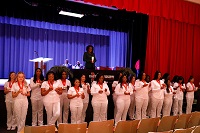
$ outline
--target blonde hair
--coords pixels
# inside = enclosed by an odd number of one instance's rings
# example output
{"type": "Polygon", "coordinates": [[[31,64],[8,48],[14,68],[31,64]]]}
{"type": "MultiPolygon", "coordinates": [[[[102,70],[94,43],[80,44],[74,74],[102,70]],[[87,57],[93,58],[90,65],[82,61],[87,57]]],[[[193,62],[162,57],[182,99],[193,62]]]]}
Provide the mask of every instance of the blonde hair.
{"type": "Polygon", "coordinates": [[[24,78],[24,80],[23,81],[25,86],[27,86],[27,83],[25,79],[25,75],[24,72],[20,71],[17,73],[16,80],[17,83],[18,81],[18,76],[19,74],[23,74],[24,78]]]}

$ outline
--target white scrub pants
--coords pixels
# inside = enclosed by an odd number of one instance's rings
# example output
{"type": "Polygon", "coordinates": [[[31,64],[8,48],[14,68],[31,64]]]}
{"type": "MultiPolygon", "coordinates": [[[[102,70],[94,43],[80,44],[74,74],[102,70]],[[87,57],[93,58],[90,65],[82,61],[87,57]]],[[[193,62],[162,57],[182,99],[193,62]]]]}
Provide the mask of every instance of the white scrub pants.
{"type": "Polygon", "coordinates": [[[131,120],[135,118],[135,111],[136,107],[135,94],[132,94],[130,97],[131,102],[130,100],[130,106],[128,110],[128,113],[129,117],[131,120]]]}
{"type": "Polygon", "coordinates": [[[115,119],[115,125],[117,125],[117,124],[120,120],[125,121],[127,116],[127,114],[130,104],[130,99],[125,99],[117,98],[116,105],[117,103],[117,111],[115,119]]]}
{"type": "Polygon", "coordinates": [[[14,102],[6,102],[7,117],[7,127],[9,128],[13,127],[14,129],[17,125],[17,123],[16,118],[14,112],[14,102]]]}
{"type": "Polygon", "coordinates": [[[146,117],[147,108],[148,104],[148,99],[138,98],[134,99],[136,100],[136,119],[139,120],[147,118],[146,117]]]}
{"type": "Polygon", "coordinates": [[[86,113],[88,107],[88,103],[83,103],[82,118],[81,122],[83,123],[84,121],[85,123],[86,113]]]}
{"type": "Polygon", "coordinates": [[[164,99],[157,99],[152,96],[152,100],[151,111],[151,118],[161,117],[161,112],[164,99]]]}
{"type": "Polygon", "coordinates": [[[117,110],[116,99],[117,101],[117,95],[115,94],[111,95],[113,96],[114,110],[114,118],[115,118],[117,110]]]}
{"type": "Polygon", "coordinates": [[[92,101],[93,113],[93,121],[102,121],[107,120],[106,114],[107,116],[107,111],[108,101],[103,102],[101,103],[92,101]]]}
{"type": "Polygon", "coordinates": [[[21,133],[20,132],[25,126],[26,117],[28,108],[28,100],[26,99],[16,99],[14,102],[14,109],[16,117],[17,123],[17,128],[18,126],[17,131],[17,133],[21,133]]]}
{"type": "Polygon", "coordinates": [[[68,123],[69,109],[69,98],[68,100],[67,95],[63,95],[63,93],[60,98],[60,115],[58,119],[58,124],[61,123],[68,123]]]}
{"type": "Polygon", "coordinates": [[[173,108],[173,115],[175,116],[179,114],[180,115],[182,115],[182,110],[183,100],[174,99],[173,108]]]}
{"type": "Polygon", "coordinates": [[[173,98],[171,97],[165,97],[164,99],[162,113],[163,111],[163,116],[170,116],[171,112],[172,104],[173,98]]]}
{"type": "Polygon", "coordinates": [[[187,102],[186,113],[187,114],[191,113],[192,109],[192,105],[193,105],[194,98],[190,98],[186,97],[187,102]]]}
{"type": "Polygon", "coordinates": [[[44,102],[45,110],[46,108],[47,118],[47,125],[55,125],[55,123],[60,115],[60,102],[52,103],[50,103],[44,102]]]}
{"type": "Polygon", "coordinates": [[[71,118],[71,123],[73,124],[77,124],[81,123],[82,117],[83,104],[81,104],[78,106],[74,106],[74,105],[70,103],[71,118]]]}
{"type": "Polygon", "coordinates": [[[31,99],[32,109],[32,126],[37,126],[37,122],[39,126],[43,125],[43,106],[44,108],[43,104],[43,100],[37,100],[31,99]]]}

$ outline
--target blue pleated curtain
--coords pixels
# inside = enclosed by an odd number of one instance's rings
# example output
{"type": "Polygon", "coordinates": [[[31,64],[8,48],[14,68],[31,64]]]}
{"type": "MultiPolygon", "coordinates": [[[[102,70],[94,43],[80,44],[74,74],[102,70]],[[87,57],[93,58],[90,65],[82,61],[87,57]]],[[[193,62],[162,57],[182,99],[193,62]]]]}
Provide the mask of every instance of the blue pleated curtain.
{"type": "Polygon", "coordinates": [[[22,71],[26,74],[26,78],[32,77],[34,72],[34,63],[29,61],[31,59],[37,58],[37,56],[41,57],[48,58],[54,58],[47,63],[47,70],[56,65],[62,65],[67,57],[70,63],[74,65],[79,60],[83,65],[83,54],[86,50],[86,46],[90,44],[94,46],[94,50],[97,59],[96,66],[107,66],[111,67],[122,66],[124,67],[126,63],[127,41],[127,32],[112,31],[101,29],[94,28],[90,28],[78,26],[64,25],[41,21],[36,21],[32,20],[9,17],[4,16],[0,16],[0,61],[0,78],[8,78],[9,71],[16,71],[14,72],[22,71]]]}

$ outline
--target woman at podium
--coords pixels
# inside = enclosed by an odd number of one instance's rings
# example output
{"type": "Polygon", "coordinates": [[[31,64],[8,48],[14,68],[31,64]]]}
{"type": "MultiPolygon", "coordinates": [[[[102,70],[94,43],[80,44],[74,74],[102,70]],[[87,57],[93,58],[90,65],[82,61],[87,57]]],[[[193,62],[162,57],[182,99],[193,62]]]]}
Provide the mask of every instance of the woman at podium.
{"type": "Polygon", "coordinates": [[[85,63],[85,69],[88,69],[95,70],[95,66],[96,58],[94,53],[93,50],[94,49],[92,45],[88,45],[86,48],[87,53],[86,51],[83,56],[83,60],[85,63]]]}

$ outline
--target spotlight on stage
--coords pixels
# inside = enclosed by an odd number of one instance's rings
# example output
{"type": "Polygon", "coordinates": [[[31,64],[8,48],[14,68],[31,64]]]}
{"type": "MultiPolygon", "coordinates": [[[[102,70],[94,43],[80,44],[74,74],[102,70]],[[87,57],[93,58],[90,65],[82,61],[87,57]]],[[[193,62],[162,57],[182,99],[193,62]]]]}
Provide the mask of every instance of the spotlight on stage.
{"type": "Polygon", "coordinates": [[[64,15],[75,17],[81,18],[85,15],[82,14],[80,14],[69,12],[68,12],[61,10],[59,13],[59,14],[64,15]]]}

